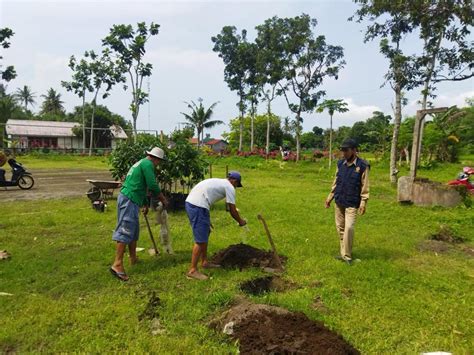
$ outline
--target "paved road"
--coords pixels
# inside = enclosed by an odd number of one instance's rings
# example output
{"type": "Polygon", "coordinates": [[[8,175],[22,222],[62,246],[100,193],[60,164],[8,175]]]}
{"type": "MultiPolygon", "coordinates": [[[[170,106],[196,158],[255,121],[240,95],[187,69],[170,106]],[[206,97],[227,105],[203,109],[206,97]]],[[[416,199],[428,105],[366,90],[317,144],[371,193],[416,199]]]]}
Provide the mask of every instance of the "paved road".
{"type": "MultiPolygon", "coordinates": [[[[0,201],[28,200],[47,199],[84,196],[91,186],[85,179],[104,180],[113,180],[110,174],[107,170],[80,170],[67,169],[63,170],[30,170],[35,180],[35,186],[30,190],[22,190],[17,187],[10,187],[6,190],[0,187],[0,201]]],[[[7,179],[11,175],[7,173],[7,179]]]]}

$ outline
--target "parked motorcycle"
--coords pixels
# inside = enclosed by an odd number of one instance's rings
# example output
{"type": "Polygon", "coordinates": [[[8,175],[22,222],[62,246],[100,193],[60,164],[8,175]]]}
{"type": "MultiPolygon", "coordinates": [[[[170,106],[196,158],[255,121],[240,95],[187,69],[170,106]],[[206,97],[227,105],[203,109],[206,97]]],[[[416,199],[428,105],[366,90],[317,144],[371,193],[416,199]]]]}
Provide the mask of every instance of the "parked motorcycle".
{"type": "Polygon", "coordinates": [[[34,179],[31,173],[30,173],[19,163],[15,159],[11,158],[7,160],[12,170],[12,175],[11,180],[6,180],[5,175],[5,170],[0,169],[0,187],[11,187],[18,186],[20,189],[27,190],[31,189],[34,185],[34,179]]]}
{"type": "Polygon", "coordinates": [[[467,190],[472,194],[474,194],[474,185],[470,180],[470,176],[474,174],[474,168],[470,167],[464,167],[462,172],[460,173],[459,174],[456,180],[449,181],[447,185],[456,186],[466,186],[467,190]]]}

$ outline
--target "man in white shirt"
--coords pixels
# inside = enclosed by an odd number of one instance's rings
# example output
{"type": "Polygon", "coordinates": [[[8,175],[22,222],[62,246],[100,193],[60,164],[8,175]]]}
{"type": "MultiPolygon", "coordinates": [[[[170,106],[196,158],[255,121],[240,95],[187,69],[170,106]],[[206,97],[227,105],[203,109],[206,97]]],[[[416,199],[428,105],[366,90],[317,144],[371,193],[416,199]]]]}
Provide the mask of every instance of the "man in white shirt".
{"type": "Polygon", "coordinates": [[[213,178],[204,180],[197,184],[191,191],[186,201],[186,210],[193,232],[195,242],[192,253],[191,267],[186,276],[193,279],[204,280],[209,277],[198,271],[198,263],[201,258],[201,264],[203,268],[217,268],[221,265],[210,264],[207,259],[207,248],[211,225],[209,212],[211,205],[220,200],[225,198],[229,208],[231,216],[242,226],[246,224],[245,220],[241,218],[236,207],[235,188],[242,187],[240,173],[234,171],[229,173],[227,179],[221,179],[213,178]]]}

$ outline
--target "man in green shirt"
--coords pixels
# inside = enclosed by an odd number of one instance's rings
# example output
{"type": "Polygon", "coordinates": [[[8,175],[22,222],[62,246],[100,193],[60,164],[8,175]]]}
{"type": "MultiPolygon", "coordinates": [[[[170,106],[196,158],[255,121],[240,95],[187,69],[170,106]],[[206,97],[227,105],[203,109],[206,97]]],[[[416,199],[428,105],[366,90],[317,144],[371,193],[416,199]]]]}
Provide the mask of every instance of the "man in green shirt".
{"type": "Polygon", "coordinates": [[[155,195],[162,202],[164,206],[167,206],[167,200],[161,192],[160,188],[156,181],[155,170],[157,166],[164,159],[164,151],[160,148],[156,147],[146,152],[147,156],[136,163],[129,170],[117,200],[117,224],[112,238],[116,243],[116,254],[114,263],[110,268],[110,272],[116,277],[123,281],[127,281],[129,278],[124,269],[123,262],[124,253],[127,245],[129,246],[130,260],[132,265],[137,261],[136,252],[136,247],[139,234],[139,211],[141,206],[144,216],[148,213],[147,191],[155,195]]]}

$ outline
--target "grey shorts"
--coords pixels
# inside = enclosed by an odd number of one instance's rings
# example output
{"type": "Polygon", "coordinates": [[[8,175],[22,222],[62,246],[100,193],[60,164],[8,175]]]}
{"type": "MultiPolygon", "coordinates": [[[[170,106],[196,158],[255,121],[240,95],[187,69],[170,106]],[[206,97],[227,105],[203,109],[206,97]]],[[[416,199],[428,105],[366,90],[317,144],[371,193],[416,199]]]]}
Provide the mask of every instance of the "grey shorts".
{"type": "Polygon", "coordinates": [[[137,241],[139,236],[139,206],[132,201],[126,196],[120,193],[117,199],[117,225],[113,234],[112,240],[126,244],[129,244],[134,241],[137,241]]]}

